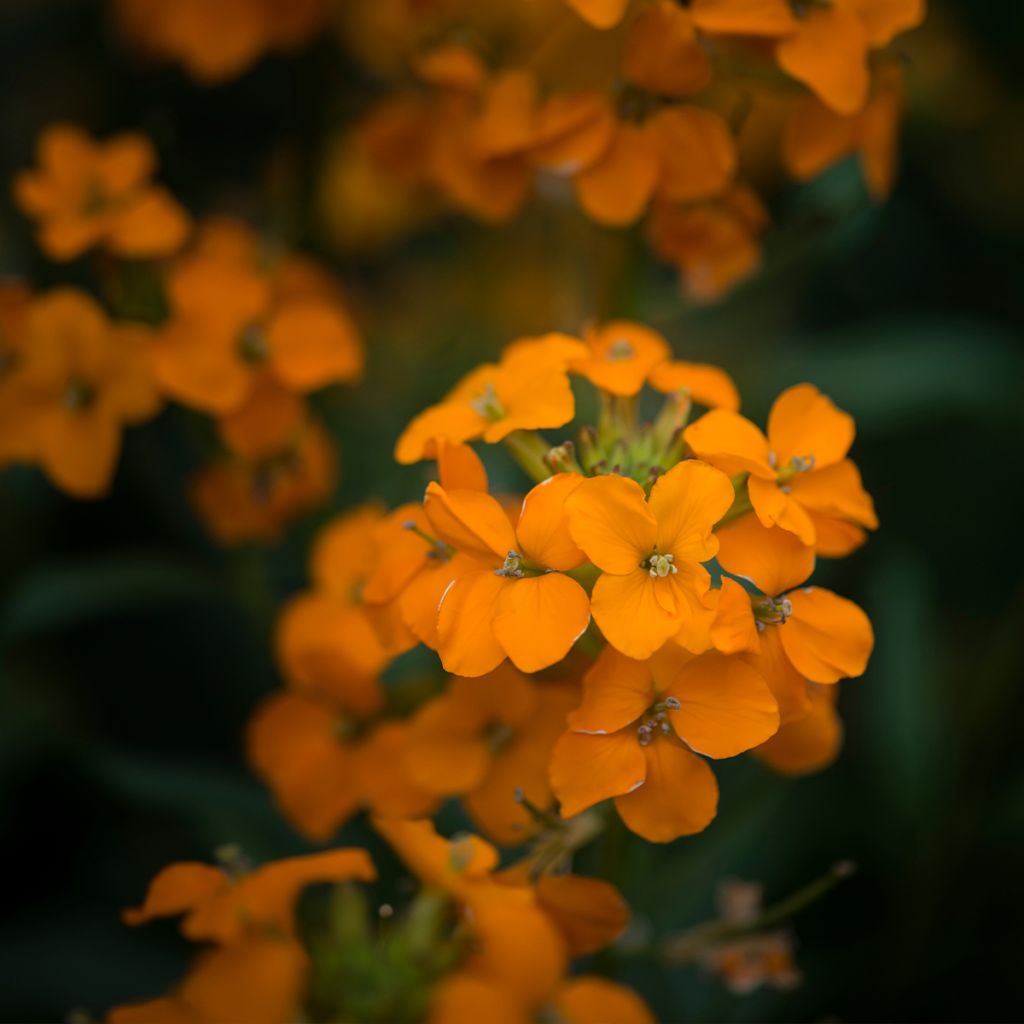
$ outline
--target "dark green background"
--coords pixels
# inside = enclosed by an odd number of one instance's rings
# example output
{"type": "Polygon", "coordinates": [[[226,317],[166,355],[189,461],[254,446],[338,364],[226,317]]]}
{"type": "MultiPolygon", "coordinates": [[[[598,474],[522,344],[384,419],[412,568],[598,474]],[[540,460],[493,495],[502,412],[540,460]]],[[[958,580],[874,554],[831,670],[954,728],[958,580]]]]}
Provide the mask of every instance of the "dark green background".
{"type": "MultiPolygon", "coordinates": [[[[630,242],[536,205],[512,228],[491,232],[452,218],[391,251],[366,258],[330,256],[308,199],[320,138],[360,106],[366,86],[326,39],[295,60],[271,59],[232,85],[202,91],[173,71],[141,68],[116,43],[97,3],[6,2],[0,12],[0,179],[28,163],[36,133],[54,118],[76,119],[100,134],[141,127],[158,141],[166,180],[194,211],[236,210],[333,261],[363,312],[371,352],[365,386],[318,400],[342,442],[343,478],[335,509],[376,494],[394,502],[415,496],[426,474],[392,466],[389,449],[403,423],[469,367],[521,332],[578,328],[581,315],[629,314],[667,332],[680,356],[715,360],[735,374],[748,415],[762,419],[779,389],[805,379],[817,384],[858,419],[857,458],[883,524],[867,548],[819,576],[866,607],[876,624],[878,647],[864,680],[844,684],[840,704],[849,739],[839,764],[817,777],[787,782],[744,760],[720,766],[722,812],[707,833],[660,849],[634,842],[626,862],[626,890],[636,914],[660,934],[710,916],[714,883],[729,874],[764,881],[770,898],[782,896],[845,857],[859,864],[859,874],[796,920],[801,989],[734,998],[704,975],[622,964],[665,1020],[997,1021],[1024,1016],[1020,991],[1024,782],[1020,735],[1024,700],[1022,474],[1024,143],[1021,133],[1022,7],[1013,1],[965,0],[940,6],[921,43],[908,42],[914,110],[904,138],[904,172],[890,204],[871,207],[851,163],[807,188],[777,191],[767,271],[719,307],[693,311],[679,300],[671,273],[634,249],[624,273],[607,271],[630,242]],[[510,262],[560,282],[549,303],[502,293],[510,262]],[[278,157],[273,200],[264,186],[270,157],[278,157]]],[[[182,493],[203,452],[193,420],[175,409],[131,433],[110,498],[90,505],[66,500],[31,470],[0,475],[0,808],[2,816],[0,1019],[56,1020],[78,1005],[100,1015],[112,1004],[158,993],[179,973],[187,950],[170,925],[129,932],[118,923],[117,908],[137,900],[154,871],[172,859],[207,858],[218,843],[238,840],[256,860],[303,849],[242,763],[239,729],[257,699],[277,684],[267,639],[276,603],[301,586],[312,523],[301,524],[273,552],[218,550],[192,516],[182,493]]],[[[58,268],[42,260],[5,196],[0,207],[0,271],[27,275],[36,285],[91,281],[87,263],[58,268]]],[[[516,481],[499,452],[492,463],[500,483],[516,481]]],[[[366,838],[359,822],[343,838],[366,838]]]]}

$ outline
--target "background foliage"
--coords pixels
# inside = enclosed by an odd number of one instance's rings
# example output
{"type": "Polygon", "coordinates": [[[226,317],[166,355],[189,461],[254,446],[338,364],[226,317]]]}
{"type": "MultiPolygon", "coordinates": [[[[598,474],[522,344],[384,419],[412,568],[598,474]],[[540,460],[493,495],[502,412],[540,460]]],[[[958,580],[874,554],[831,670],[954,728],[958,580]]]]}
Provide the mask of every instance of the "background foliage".
{"type": "MultiPolygon", "coordinates": [[[[322,140],[359,102],[363,84],[328,37],[293,59],[269,59],[233,84],[204,91],[173,70],[142,69],[112,39],[100,3],[8,0],[0,14],[0,179],[29,163],[35,134],[52,119],[75,119],[99,134],[140,127],[158,142],[165,180],[195,212],[217,207],[275,218],[262,226],[297,241],[338,269],[362,311],[370,347],[366,384],[320,404],[342,443],[343,478],[335,509],[376,494],[394,502],[417,493],[425,473],[393,466],[389,450],[401,426],[467,368],[521,333],[576,328],[587,316],[628,315],[665,331],[682,357],[713,360],[733,372],[752,418],[761,419],[781,387],[809,379],[857,417],[856,456],[884,526],[866,549],[831,569],[830,583],[862,604],[874,619],[879,643],[867,676],[842,688],[847,750],[832,770],[790,783],[745,760],[722,766],[723,811],[708,832],[661,849],[635,842],[621,867],[637,919],[658,930],[709,917],[714,884],[729,874],[763,881],[772,900],[847,857],[860,873],[797,919],[804,984],[794,992],[732,997],[712,978],[625,962],[615,965],[667,1020],[1011,1020],[1020,1010],[1024,757],[1019,739],[1024,705],[1024,543],[1018,502],[1024,379],[1024,140],[1020,130],[1023,9],[1009,0],[936,1],[929,25],[908,43],[912,100],[901,181],[889,205],[871,206],[851,165],[780,197],[766,271],[719,306],[694,310],[680,299],[671,272],[575,215],[532,211],[510,228],[484,229],[454,218],[378,255],[341,255],[318,217],[315,177],[322,140]]],[[[90,505],[66,500],[31,470],[0,476],[0,774],[5,910],[0,928],[0,1018],[52,1021],[78,1005],[94,1011],[162,989],[179,971],[187,951],[170,926],[129,933],[116,919],[161,865],[237,840],[258,860],[303,849],[242,763],[240,729],[249,710],[276,684],[268,631],[280,599],[301,587],[312,523],[299,524],[278,549],[223,551],[208,540],[183,496],[200,454],[184,413],[176,409],[127,435],[127,450],[110,498],[90,505]]],[[[6,196],[0,202],[0,269],[45,284],[53,275],[6,196]]]]}

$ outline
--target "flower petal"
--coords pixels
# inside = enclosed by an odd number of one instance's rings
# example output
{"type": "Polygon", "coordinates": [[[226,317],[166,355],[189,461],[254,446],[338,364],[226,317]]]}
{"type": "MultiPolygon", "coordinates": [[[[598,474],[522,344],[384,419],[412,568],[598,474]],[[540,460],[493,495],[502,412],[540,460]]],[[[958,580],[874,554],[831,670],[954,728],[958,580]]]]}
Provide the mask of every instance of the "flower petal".
{"type": "Polygon", "coordinates": [[[305,301],[289,303],[274,316],[267,329],[271,364],[277,376],[290,388],[304,393],[340,381],[352,381],[360,376],[363,365],[362,345],[354,324],[336,304],[305,301]]]}
{"type": "Polygon", "coordinates": [[[645,659],[677,632],[683,620],[684,612],[677,610],[674,590],[675,576],[653,579],[647,570],[639,568],[629,574],[619,576],[605,573],[596,581],[591,598],[591,613],[606,638],[616,649],[632,658],[645,659]]]}
{"type": "Polygon", "coordinates": [[[811,587],[788,594],[793,607],[792,617],[781,627],[782,646],[795,668],[808,679],[820,683],[832,683],[844,678],[854,678],[864,674],[874,643],[873,629],[867,615],[854,603],[820,587],[811,587]]]}
{"type": "Polygon", "coordinates": [[[464,676],[474,677],[482,675],[497,667],[505,659],[505,651],[494,634],[492,623],[497,612],[499,599],[505,588],[515,585],[513,581],[495,574],[494,570],[484,569],[470,572],[453,581],[443,596],[438,615],[438,652],[446,671],[464,676]]]}
{"type": "Polygon", "coordinates": [[[853,442],[855,430],[853,418],[835,406],[831,400],[811,384],[800,384],[787,389],[776,400],[772,407],[768,421],[768,439],[780,469],[786,466],[793,458],[812,459],[814,468],[819,470],[843,460],[853,442]]]}
{"type": "Polygon", "coordinates": [[[685,460],[657,479],[650,494],[649,508],[657,520],[657,549],[660,554],[673,554],[676,561],[704,562],[714,556],[719,545],[711,531],[732,505],[735,493],[729,478],[718,469],[697,460],[685,460]]]}
{"type": "Polygon", "coordinates": [[[569,530],[572,538],[596,566],[605,572],[622,575],[634,572],[653,550],[656,538],[657,523],[645,500],[642,488],[634,480],[616,475],[586,479],[568,499],[569,530]]]}
{"type": "Polygon", "coordinates": [[[716,532],[719,542],[718,561],[726,571],[751,581],[763,594],[775,597],[804,583],[813,572],[815,563],[814,549],[803,544],[793,533],[777,528],[765,528],[755,515],[744,515],[716,532]]]}
{"type": "Polygon", "coordinates": [[[616,1024],[655,1024],[655,1018],[643,999],[631,989],[619,983],[597,976],[575,976],[562,983],[553,1002],[559,1013],[559,1018],[567,1024],[593,1024],[598,1021],[607,1021],[616,1024]]]}
{"type": "Polygon", "coordinates": [[[603,156],[576,176],[575,183],[580,206],[590,218],[600,224],[615,227],[623,227],[634,223],[646,209],[656,186],[659,170],[658,142],[652,132],[644,126],[620,122],[610,145],[603,156]]]}
{"type": "Polygon", "coordinates": [[[590,609],[588,595],[577,582],[560,573],[552,572],[540,576],[514,579],[501,592],[492,626],[495,637],[515,666],[525,672],[537,672],[563,659],[588,626],[590,619],[590,609]]]}
{"type": "Polygon", "coordinates": [[[763,677],[744,660],[709,651],[687,663],[671,683],[665,694],[675,697],[681,704],[680,710],[668,711],[669,718],[676,731],[694,751],[715,758],[732,757],[763,742],[777,731],[779,726],[778,705],[763,677]]]}
{"type": "Polygon", "coordinates": [[[722,369],[714,365],[681,361],[662,362],[651,370],[648,381],[654,389],[664,393],[686,392],[694,402],[710,409],[719,408],[736,413],[740,405],[739,393],[730,376],[722,369]]]}
{"type": "Polygon", "coordinates": [[[715,466],[731,476],[746,472],[768,480],[775,480],[776,472],[768,461],[769,449],[768,440],[752,422],[737,414],[723,409],[714,409],[686,428],[683,435],[686,442],[699,458],[715,466]]]}
{"type": "Polygon", "coordinates": [[[654,698],[654,689],[650,670],[646,662],[628,658],[608,645],[583,678],[582,702],[568,717],[569,728],[577,732],[606,735],[626,727],[641,717],[654,698]]]}
{"type": "Polygon", "coordinates": [[[584,481],[584,477],[571,473],[559,473],[537,485],[525,496],[516,531],[517,549],[531,561],[546,568],[567,571],[575,568],[586,561],[586,557],[570,535],[567,500],[584,481]]]}
{"type": "Polygon", "coordinates": [[[754,755],[774,770],[784,775],[801,775],[821,770],[831,764],[838,754],[843,738],[843,727],[835,707],[838,688],[831,686],[815,686],[811,683],[809,687],[810,711],[802,717],[781,727],[778,733],[755,750],[754,755]]]}
{"type": "Polygon", "coordinates": [[[587,735],[570,731],[563,734],[555,745],[550,764],[550,781],[552,790],[559,800],[562,818],[569,818],[606,799],[628,793],[643,783],[647,772],[646,761],[635,730],[625,729],[606,736],[587,735]]]}
{"type": "Polygon", "coordinates": [[[656,736],[647,747],[641,748],[647,765],[646,779],[643,785],[629,794],[617,797],[615,802],[619,815],[630,830],[652,842],[669,842],[681,836],[699,833],[713,820],[717,811],[718,787],[713,772],[704,760],[689,751],[681,742],[670,736],[656,736]]]}
{"type": "Polygon", "coordinates": [[[440,539],[453,546],[456,550],[497,568],[503,563],[508,552],[516,547],[515,535],[506,515],[498,501],[488,494],[477,491],[447,491],[434,481],[427,486],[424,508],[434,532],[440,539]]]}

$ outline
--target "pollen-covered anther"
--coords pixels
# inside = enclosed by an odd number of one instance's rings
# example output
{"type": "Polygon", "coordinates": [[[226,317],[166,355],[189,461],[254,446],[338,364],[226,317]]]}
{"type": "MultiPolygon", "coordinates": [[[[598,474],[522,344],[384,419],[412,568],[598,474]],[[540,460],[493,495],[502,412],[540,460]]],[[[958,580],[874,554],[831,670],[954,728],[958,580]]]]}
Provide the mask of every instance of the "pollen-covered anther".
{"type": "Polygon", "coordinates": [[[505,561],[500,569],[495,570],[495,575],[513,578],[520,578],[526,575],[522,565],[523,559],[521,554],[511,549],[507,554],[505,561]]]}
{"type": "Polygon", "coordinates": [[[634,357],[636,352],[632,344],[624,338],[618,338],[609,347],[607,351],[607,356],[610,361],[623,361],[634,357]]]}
{"type": "Polygon", "coordinates": [[[649,570],[649,575],[653,578],[663,578],[678,572],[678,570],[674,563],[674,555],[670,553],[665,555],[652,554],[646,563],[649,570]]]}
{"type": "Polygon", "coordinates": [[[486,382],[483,392],[468,401],[470,406],[476,413],[490,421],[494,422],[503,419],[506,413],[491,382],[486,382]]]}
{"type": "Polygon", "coordinates": [[[793,610],[792,603],[787,597],[775,598],[765,598],[754,601],[752,606],[757,626],[761,632],[766,624],[784,624],[792,614],[793,610]]]}

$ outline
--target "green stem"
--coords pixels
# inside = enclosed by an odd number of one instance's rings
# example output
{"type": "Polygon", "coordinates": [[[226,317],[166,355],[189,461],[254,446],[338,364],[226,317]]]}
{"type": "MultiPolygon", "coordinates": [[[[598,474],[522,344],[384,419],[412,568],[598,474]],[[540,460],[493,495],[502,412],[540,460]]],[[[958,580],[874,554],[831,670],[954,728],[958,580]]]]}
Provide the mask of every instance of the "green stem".
{"type": "Polygon", "coordinates": [[[551,446],[535,431],[515,430],[504,439],[506,449],[524,472],[533,480],[539,483],[549,478],[552,474],[545,460],[551,446]]]}

